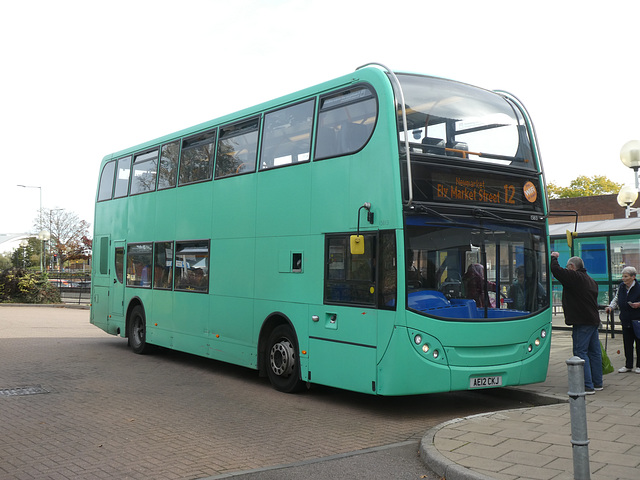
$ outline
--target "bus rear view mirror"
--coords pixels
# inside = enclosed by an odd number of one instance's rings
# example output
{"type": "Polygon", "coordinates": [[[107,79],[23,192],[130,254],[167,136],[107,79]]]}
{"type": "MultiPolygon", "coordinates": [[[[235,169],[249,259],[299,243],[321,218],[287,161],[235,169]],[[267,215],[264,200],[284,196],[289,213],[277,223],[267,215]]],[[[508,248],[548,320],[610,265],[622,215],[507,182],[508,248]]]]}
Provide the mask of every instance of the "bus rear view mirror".
{"type": "Polygon", "coordinates": [[[364,241],[364,237],[361,235],[350,235],[350,253],[353,255],[361,255],[365,253],[364,241]]]}

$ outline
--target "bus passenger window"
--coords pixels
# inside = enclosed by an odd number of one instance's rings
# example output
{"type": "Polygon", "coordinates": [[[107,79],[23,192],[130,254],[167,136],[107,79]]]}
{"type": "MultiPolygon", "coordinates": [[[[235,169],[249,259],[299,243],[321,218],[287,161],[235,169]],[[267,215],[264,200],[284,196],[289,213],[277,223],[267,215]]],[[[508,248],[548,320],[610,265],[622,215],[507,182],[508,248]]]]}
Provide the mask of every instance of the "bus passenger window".
{"type": "Polygon", "coordinates": [[[163,145],[161,152],[160,162],[158,176],[158,184],[157,189],[160,190],[175,187],[178,168],[178,161],[180,149],[180,141],[173,142],[163,145]]]}
{"type": "Polygon", "coordinates": [[[263,136],[260,160],[260,170],[297,163],[309,161],[310,157],[310,145],[315,100],[311,100],[266,114],[263,127],[263,136]]]}
{"type": "Polygon", "coordinates": [[[114,260],[115,266],[115,272],[117,280],[122,285],[124,278],[124,247],[116,247],[115,250],[114,260]]]}
{"type": "Polygon", "coordinates": [[[315,155],[315,159],[328,158],[353,153],[363,148],[371,136],[376,122],[377,114],[377,101],[372,91],[365,87],[358,87],[343,91],[321,99],[321,105],[319,114],[315,155]]]}
{"type": "Polygon", "coordinates": [[[207,293],[209,284],[209,241],[186,241],[184,242],[176,242],[175,267],[175,289],[177,290],[207,293]]]}
{"type": "Polygon", "coordinates": [[[158,242],[155,244],[154,257],[154,270],[153,285],[155,289],[172,289],[173,253],[173,242],[158,242]]]}
{"type": "Polygon", "coordinates": [[[150,288],[152,279],[152,244],[128,244],[126,259],[127,263],[126,274],[126,285],[130,286],[150,288]]]}
{"type": "Polygon", "coordinates": [[[116,161],[112,161],[107,163],[104,167],[100,178],[98,194],[98,202],[112,199],[114,178],[115,167],[116,161]]]}
{"type": "Polygon", "coordinates": [[[99,264],[99,273],[102,275],[107,275],[109,272],[108,268],[109,248],[109,237],[105,236],[100,238],[99,245],[100,245],[99,264]]]}
{"type": "Polygon", "coordinates": [[[340,235],[333,237],[328,237],[326,247],[325,296],[325,303],[334,304],[355,304],[369,306],[375,305],[376,295],[375,281],[376,277],[375,266],[375,235],[364,235],[365,243],[365,255],[351,255],[349,245],[349,235],[340,235]]]}
{"type": "Polygon", "coordinates": [[[128,194],[129,181],[131,165],[131,156],[125,157],[118,160],[115,183],[114,198],[126,197],[128,194]]]}
{"type": "Polygon", "coordinates": [[[141,154],[135,155],[134,160],[131,185],[131,195],[153,191],[155,191],[157,170],[158,154],[158,149],[141,154]]]}
{"type": "Polygon", "coordinates": [[[194,136],[187,139],[183,140],[179,176],[179,185],[182,185],[211,179],[216,131],[212,131],[194,136]]]}
{"type": "Polygon", "coordinates": [[[215,179],[255,171],[255,167],[257,152],[259,121],[258,117],[249,121],[238,124],[222,127],[220,130],[217,153],[215,171],[215,179]]]}

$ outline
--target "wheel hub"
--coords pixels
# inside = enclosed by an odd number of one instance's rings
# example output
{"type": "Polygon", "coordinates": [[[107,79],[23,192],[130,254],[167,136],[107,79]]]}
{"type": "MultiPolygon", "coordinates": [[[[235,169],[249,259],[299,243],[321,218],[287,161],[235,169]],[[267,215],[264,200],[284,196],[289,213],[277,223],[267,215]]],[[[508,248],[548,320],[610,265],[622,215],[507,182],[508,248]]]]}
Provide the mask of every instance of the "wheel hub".
{"type": "Polygon", "coordinates": [[[273,345],[270,354],[270,363],[271,369],[277,376],[290,376],[293,372],[295,361],[294,362],[295,353],[292,344],[287,340],[285,339],[273,345]]]}

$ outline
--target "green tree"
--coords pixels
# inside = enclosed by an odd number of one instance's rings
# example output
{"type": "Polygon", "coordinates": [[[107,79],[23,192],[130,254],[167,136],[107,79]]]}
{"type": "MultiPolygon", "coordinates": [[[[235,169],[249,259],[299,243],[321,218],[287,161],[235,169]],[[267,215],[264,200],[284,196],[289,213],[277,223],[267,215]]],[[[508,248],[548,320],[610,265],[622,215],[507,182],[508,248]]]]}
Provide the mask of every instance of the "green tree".
{"type": "Polygon", "coordinates": [[[13,267],[27,269],[31,267],[39,266],[39,256],[41,247],[40,242],[36,237],[29,237],[27,245],[24,247],[20,246],[15,249],[11,255],[11,263],[13,267]]]}
{"type": "Polygon", "coordinates": [[[4,254],[0,254],[0,271],[4,270],[8,268],[12,265],[12,260],[10,256],[4,254]]]}
{"type": "Polygon", "coordinates": [[[549,198],[553,199],[581,197],[610,194],[617,194],[622,186],[621,184],[614,182],[603,175],[595,175],[591,177],[581,175],[571,181],[569,187],[562,187],[550,182],[547,187],[549,198]]]}

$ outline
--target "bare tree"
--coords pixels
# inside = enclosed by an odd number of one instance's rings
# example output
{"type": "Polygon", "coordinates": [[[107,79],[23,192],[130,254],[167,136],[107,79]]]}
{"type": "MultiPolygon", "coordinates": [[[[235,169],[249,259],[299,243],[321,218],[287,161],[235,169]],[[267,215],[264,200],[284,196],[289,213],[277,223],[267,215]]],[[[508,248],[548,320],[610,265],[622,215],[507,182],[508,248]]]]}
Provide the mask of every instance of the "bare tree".
{"type": "Polygon", "coordinates": [[[57,261],[59,265],[63,265],[65,261],[74,259],[89,258],[91,254],[91,242],[88,237],[89,233],[89,223],[79,218],[77,214],[68,211],[64,209],[43,209],[40,216],[34,220],[34,226],[37,231],[47,230],[50,234],[50,242],[51,254],[57,256],[57,261]]]}

